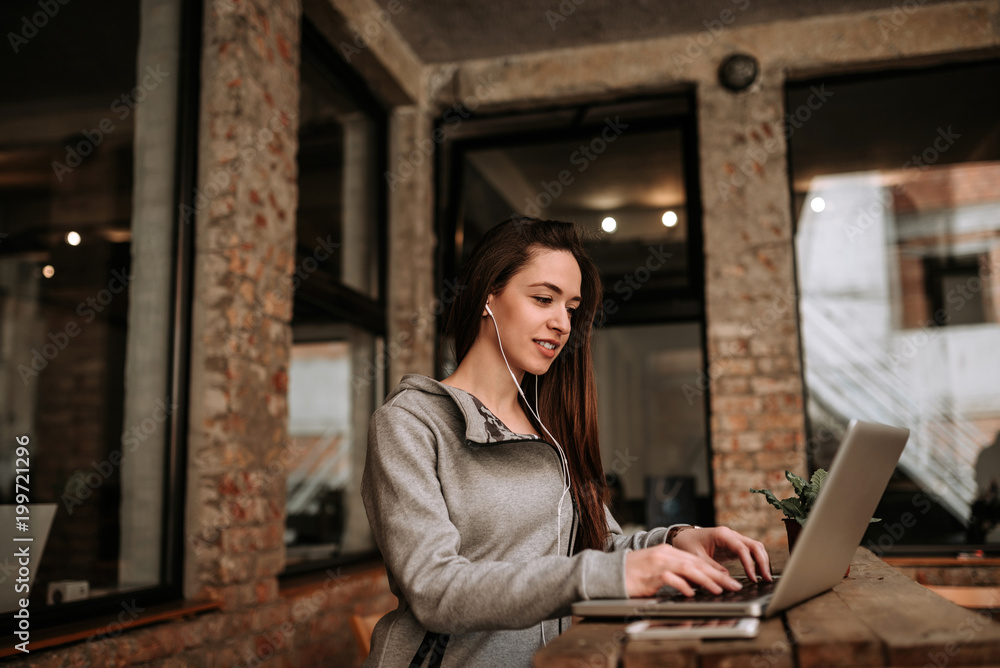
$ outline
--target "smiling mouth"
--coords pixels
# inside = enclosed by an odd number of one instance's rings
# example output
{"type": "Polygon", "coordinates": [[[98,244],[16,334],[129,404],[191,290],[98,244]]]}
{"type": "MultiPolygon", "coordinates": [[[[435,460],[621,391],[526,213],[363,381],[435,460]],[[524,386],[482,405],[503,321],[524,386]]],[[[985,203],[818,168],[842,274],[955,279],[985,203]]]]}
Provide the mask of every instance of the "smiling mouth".
{"type": "Polygon", "coordinates": [[[556,344],[550,343],[552,342],[540,341],[536,340],[535,342],[539,345],[548,350],[554,350],[557,348],[556,344]]]}

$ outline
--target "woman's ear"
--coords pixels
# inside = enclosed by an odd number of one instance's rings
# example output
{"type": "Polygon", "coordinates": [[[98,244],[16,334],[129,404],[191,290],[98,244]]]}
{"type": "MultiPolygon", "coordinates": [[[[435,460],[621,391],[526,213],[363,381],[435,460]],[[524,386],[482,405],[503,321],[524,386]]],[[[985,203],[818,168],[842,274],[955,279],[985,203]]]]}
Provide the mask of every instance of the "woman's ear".
{"type": "Polygon", "coordinates": [[[490,306],[490,302],[493,298],[492,294],[488,295],[488,296],[482,312],[482,317],[486,317],[492,313],[489,310],[490,306]]]}

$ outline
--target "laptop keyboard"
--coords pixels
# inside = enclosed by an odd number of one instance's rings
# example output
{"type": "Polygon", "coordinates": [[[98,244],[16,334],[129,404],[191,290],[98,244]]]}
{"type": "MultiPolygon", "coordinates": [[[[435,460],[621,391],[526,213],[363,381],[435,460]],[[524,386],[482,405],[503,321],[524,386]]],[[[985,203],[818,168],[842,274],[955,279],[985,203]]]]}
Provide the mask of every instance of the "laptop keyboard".
{"type": "Polygon", "coordinates": [[[762,581],[757,583],[744,582],[741,590],[733,592],[727,591],[717,595],[707,590],[699,588],[695,588],[695,596],[687,597],[675,589],[668,587],[661,589],[657,596],[657,603],[671,602],[676,603],[690,602],[703,603],[737,603],[751,601],[772,593],[777,585],[777,581],[771,582],[762,581]]]}

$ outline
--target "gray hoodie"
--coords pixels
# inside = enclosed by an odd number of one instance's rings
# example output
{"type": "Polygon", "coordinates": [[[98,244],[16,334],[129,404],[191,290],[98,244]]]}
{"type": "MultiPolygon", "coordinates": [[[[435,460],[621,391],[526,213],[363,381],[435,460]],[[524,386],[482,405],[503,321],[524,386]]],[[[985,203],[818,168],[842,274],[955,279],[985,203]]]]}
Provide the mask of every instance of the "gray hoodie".
{"type": "Polygon", "coordinates": [[[399,599],[399,607],[382,618],[373,631],[371,652],[364,666],[489,666],[530,666],[533,653],[568,627],[570,603],[579,600],[626,597],[625,553],[666,541],[665,527],[625,537],[609,513],[610,534],[605,551],[585,550],[572,554],[577,526],[571,495],[565,494],[560,457],[554,446],[535,436],[512,433],[472,394],[419,375],[407,375],[372,416],[361,493],[375,540],[384,558],[391,590],[399,599]]]}

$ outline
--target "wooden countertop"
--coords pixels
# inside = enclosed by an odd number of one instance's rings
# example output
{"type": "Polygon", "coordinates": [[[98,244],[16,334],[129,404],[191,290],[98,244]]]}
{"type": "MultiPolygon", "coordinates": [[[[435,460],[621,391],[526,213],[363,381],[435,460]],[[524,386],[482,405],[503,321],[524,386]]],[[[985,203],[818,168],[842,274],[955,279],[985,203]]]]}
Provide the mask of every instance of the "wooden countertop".
{"type": "Polygon", "coordinates": [[[610,623],[587,621],[579,623],[534,655],[534,668],[565,668],[583,666],[598,668],[690,667],[809,668],[820,666],[932,666],[936,668],[967,666],[1000,666],[1000,625],[987,613],[977,613],[955,605],[893,569],[864,548],[859,548],[853,559],[849,576],[828,592],[796,606],[774,619],[763,620],[757,638],[741,640],[715,640],[627,641],[624,632],[625,622],[610,623]]]}

